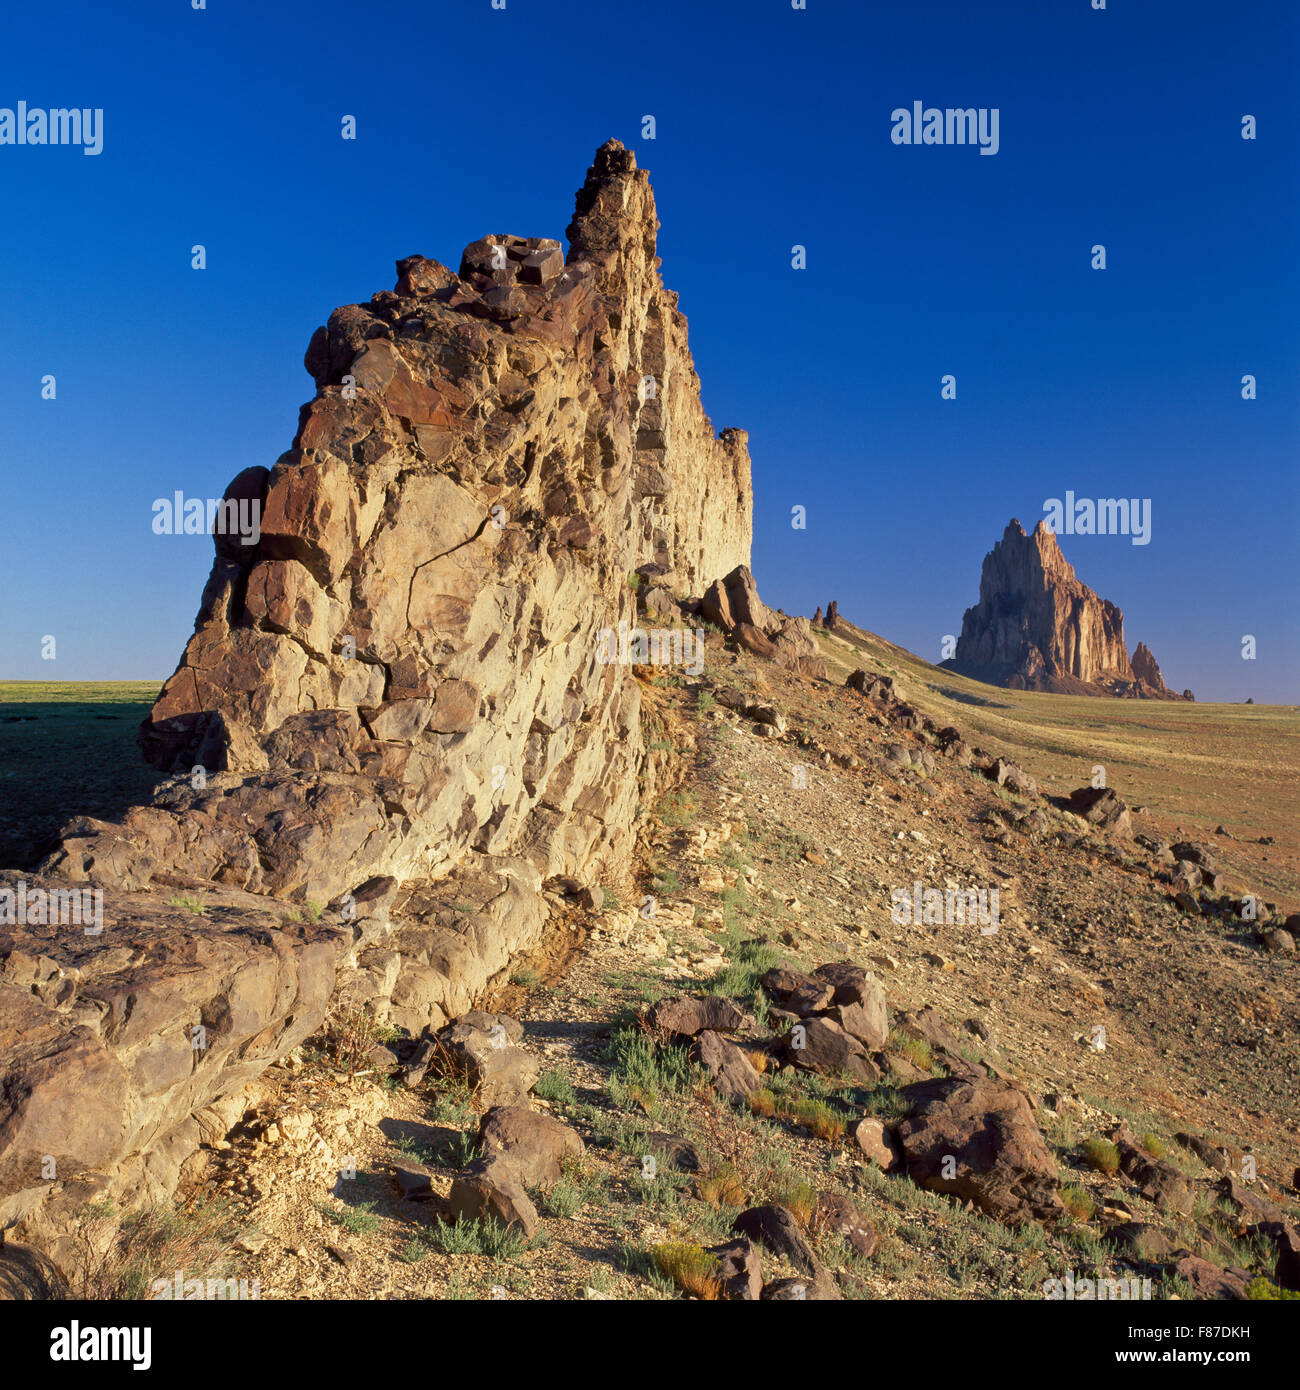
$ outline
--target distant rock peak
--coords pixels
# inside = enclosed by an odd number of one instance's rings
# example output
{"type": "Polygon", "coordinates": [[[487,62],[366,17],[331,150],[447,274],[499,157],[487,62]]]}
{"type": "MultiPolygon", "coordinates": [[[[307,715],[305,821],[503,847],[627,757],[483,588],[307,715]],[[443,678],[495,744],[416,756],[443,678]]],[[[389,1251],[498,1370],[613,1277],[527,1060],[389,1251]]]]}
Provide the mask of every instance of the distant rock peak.
{"type": "Polygon", "coordinates": [[[942,664],[979,680],[1014,688],[1081,694],[1180,699],[1166,687],[1152,652],[1141,643],[1131,663],[1125,644],[1123,611],[1081,582],[1061,549],[1056,532],[1041,519],[1029,535],[1019,520],[1012,517],[1001,538],[983,560],[978,603],[965,612],[954,658],[942,664]]]}

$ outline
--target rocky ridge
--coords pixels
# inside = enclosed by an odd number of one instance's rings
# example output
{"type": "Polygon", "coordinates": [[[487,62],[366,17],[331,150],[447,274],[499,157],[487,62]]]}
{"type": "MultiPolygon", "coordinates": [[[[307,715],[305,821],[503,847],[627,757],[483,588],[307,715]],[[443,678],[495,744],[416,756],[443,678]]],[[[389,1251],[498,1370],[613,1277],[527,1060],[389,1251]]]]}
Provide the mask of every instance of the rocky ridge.
{"type": "Polygon", "coordinates": [[[244,469],[225,493],[261,505],[261,539],[251,548],[221,534],[192,637],[139,735],[143,751],[169,778],[117,824],[78,817],[30,879],[51,892],[91,886],[105,893],[102,937],[27,924],[0,937],[0,1224],[57,1235],[62,1212],[109,1193],[129,1205],[165,1196],[201,1140],[231,1119],[220,1106],[321,1024],[330,999],[418,1037],[464,1012],[518,951],[540,939],[556,902],[628,875],[638,799],[654,794],[663,759],[641,737],[641,681],[630,662],[603,658],[605,635],[653,618],[638,593],[654,593],[680,628],[679,604],[749,561],[752,503],[745,431],[714,431],[703,410],[678,298],[660,280],[654,193],[631,153],[612,140],[599,149],[577,198],[566,257],[556,240],[492,234],[468,245],[456,271],[420,255],[398,261],[396,289],[336,310],[311,338],[304,363],[317,384],[290,449],[270,468],[244,469]],[[93,1124],[75,1102],[90,1089],[93,1124]]]}

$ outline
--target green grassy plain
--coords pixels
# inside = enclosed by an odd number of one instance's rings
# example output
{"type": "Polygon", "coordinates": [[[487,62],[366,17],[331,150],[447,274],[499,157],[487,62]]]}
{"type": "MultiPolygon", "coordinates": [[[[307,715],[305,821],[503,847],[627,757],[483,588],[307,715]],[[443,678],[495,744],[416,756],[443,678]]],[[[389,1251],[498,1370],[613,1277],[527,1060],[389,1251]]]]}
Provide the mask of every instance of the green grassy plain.
{"type": "Polygon", "coordinates": [[[29,868],[40,855],[44,842],[72,816],[80,813],[113,820],[132,804],[146,797],[162,775],[144,762],[135,742],[137,729],[159,692],[161,681],[107,682],[9,682],[0,682],[0,868],[29,868]]]}

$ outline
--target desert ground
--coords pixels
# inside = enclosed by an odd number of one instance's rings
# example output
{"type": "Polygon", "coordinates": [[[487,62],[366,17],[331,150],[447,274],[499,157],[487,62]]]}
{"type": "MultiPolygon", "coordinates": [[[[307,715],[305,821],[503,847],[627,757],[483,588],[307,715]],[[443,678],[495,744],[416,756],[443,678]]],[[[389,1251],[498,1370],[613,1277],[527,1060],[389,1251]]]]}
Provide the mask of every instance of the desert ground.
{"type": "MultiPolygon", "coordinates": [[[[534,1234],[447,1221],[447,1190],[476,1151],[485,1103],[465,1081],[431,1075],[408,1087],[373,1060],[410,1043],[361,1019],[341,1016],[252,1085],[240,1127],[207,1150],[173,1212],[122,1225],[110,1209],[86,1211],[78,1279],[93,1297],[138,1295],[154,1267],[203,1267],[256,1282],[262,1298],[712,1298],[722,1289],[717,1255],[742,1210],[777,1203],[795,1216],[795,1235],[764,1245],[762,1278],[783,1297],[1040,1299],[1052,1278],[1150,1278],[1154,1297],[1275,1296],[1275,1253],[1259,1222],[1300,1217],[1300,982],[1295,955],[1265,949],[1254,926],[1207,900],[1195,916],[1176,905],[1167,874],[1139,842],[1090,827],[1056,804],[1101,766],[1147,840],[1212,844],[1228,895],[1258,894],[1276,921],[1300,908],[1300,719],[1295,708],[1095,700],[993,689],[940,670],[881,639],[818,633],[830,678],[809,681],[711,639],[700,679],[643,669],[643,728],[670,790],[640,814],[636,875],[586,905],[554,896],[546,943],[495,980],[482,1009],[518,1018],[539,1073],[532,1105],[582,1139],[534,1194],[540,1222],[534,1234]],[[909,1181],[864,1120],[895,1126],[909,1110],[904,1087],[967,1072],[1009,1079],[1027,1097],[1056,1171],[1061,1210],[1050,1220],[997,1220],[972,1203],[909,1181]],[[781,1027],[767,972],[848,961],[873,973],[888,996],[887,1070],[875,1082],[790,1067],[767,1035],[781,1027]],[[746,1017],[739,1043],[763,1083],[745,1106],[729,1103],[672,1030],[655,1027],[648,1009],[684,995],[733,1004],[746,1017]],[[857,668],[890,676],[917,711],[1036,778],[1039,795],[1020,795],[931,751],[932,735],[895,726],[888,711],[844,683],[857,668]],[[1000,929],[895,923],[890,891],[917,882],[998,888],[1000,929]],[[1109,1153],[1147,1156],[1116,1170],[1109,1153]]],[[[5,863],[24,868],[69,813],[113,814],[158,777],[138,762],[133,734],[156,685],[0,685],[5,863]]],[[[195,913],[208,907],[201,893],[176,900],[195,913]]]]}

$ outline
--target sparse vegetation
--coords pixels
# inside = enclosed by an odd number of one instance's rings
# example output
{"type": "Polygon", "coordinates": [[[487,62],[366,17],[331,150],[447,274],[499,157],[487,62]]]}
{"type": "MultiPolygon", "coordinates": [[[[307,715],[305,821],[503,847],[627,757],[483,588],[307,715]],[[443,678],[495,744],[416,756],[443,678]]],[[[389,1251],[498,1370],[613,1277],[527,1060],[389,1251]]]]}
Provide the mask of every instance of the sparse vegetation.
{"type": "Polygon", "coordinates": [[[73,1233],[74,1255],[63,1263],[72,1298],[93,1300],[137,1300],[150,1298],[153,1280],[181,1273],[184,1279],[229,1281],[235,1268],[232,1244],[242,1225],[232,1203],[217,1199],[180,1206],[159,1205],[120,1217],[114,1204],[108,1201],[89,1203],[82,1209],[73,1233]]]}
{"type": "Polygon", "coordinates": [[[655,1267],[660,1275],[687,1294],[706,1301],[713,1301],[721,1298],[722,1284],[717,1272],[719,1260],[697,1244],[681,1241],[656,1245],[651,1253],[655,1267]]]}
{"type": "Polygon", "coordinates": [[[1111,1141],[1099,1138],[1086,1140],[1081,1149],[1083,1159],[1088,1166],[1107,1175],[1112,1175],[1119,1170],[1119,1149],[1111,1141]]]}
{"type": "Polygon", "coordinates": [[[1072,1184],[1061,1188],[1059,1194],[1064,1208],[1068,1215],[1076,1221],[1086,1222],[1091,1219],[1095,1211],[1095,1203],[1090,1195],[1080,1186],[1072,1184]]]}
{"type": "Polygon", "coordinates": [[[778,1195],[777,1201],[789,1210],[799,1225],[806,1231],[811,1228],[817,1209],[817,1194],[815,1188],[807,1182],[801,1182],[786,1189],[778,1195]]]}
{"type": "Polygon", "coordinates": [[[699,806],[697,800],[690,792],[683,790],[675,790],[665,795],[659,804],[658,811],[659,817],[666,826],[679,828],[691,825],[699,814],[699,806]]]}
{"type": "Polygon", "coordinates": [[[565,1072],[551,1067],[540,1075],[534,1087],[534,1093],[541,1099],[570,1106],[575,1101],[575,1093],[571,1082],[565,1072]]]}
{"type": "Polygon", "coordinates": [[[738,1208],[744,1205],[746,1198],[745,1187],[734,1165],[726,1160],[717,1165],[700,1182],[700,1193],[703,1200],[713,1206],[727,1206],[738,1208]]]}
{"type": "Polygon", "coordinates": [[[436,1249],[446,1255],[484,1255],[497,1260],[516,1259],[533,1245],[515,1225],[505,1226],[494,1220],[478,1221],[463,1219],[450,1223],[436,1217],[428,1237],[436,1249]]]}
{"type": "Polygon", "coordinates": [[[370,1235],[380,1230],[384,1226],[383,1218],[374,1212],[377,1203],[373,1201],[360,1202],[353,1206],[334,1206],[323,1201],[317,1201],[314,1206],[328,1220],[348,1231],[360,1235],[370,1235]]]}

